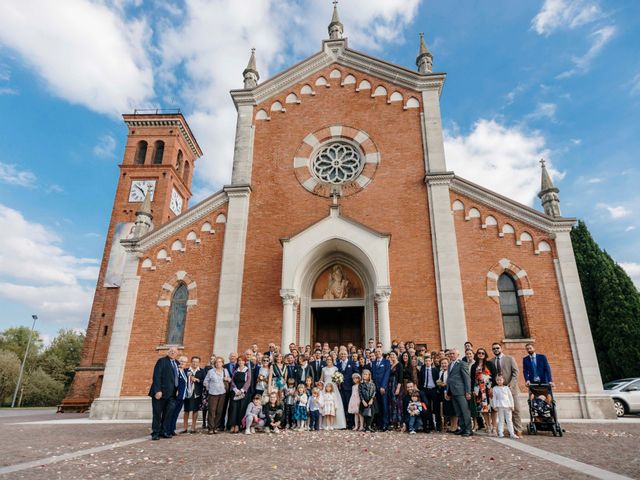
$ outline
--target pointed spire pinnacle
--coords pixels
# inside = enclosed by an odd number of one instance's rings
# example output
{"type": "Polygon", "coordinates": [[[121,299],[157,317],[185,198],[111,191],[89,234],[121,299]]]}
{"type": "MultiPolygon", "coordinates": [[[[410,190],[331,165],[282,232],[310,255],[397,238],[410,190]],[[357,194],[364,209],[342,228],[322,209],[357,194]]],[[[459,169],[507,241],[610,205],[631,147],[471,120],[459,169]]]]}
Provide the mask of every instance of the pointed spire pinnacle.
{"type": "Polygon", "coordinates": [[[344,27],[340,20],[337,8],[338,1],[334,0],[333,3],[334,7],[333,8],[333,13],[331,22],[328,27],[329,37],[332,41],[333,40],[341,39],[344,31],[344,27]]]}
{"type": "Polygon", "coordinates": [[[151,230],[153,216],[151,208],[151,202],[152,188],[147,188],[144,199],[140,209],[136,211],[136,219],[134,224],[133,237],[136,239],[140,238],[151,230]]]}
{"type": "Polygon", "coordinates": [[[548,171],[546,167],[546,163],[544,159],[540,159],[541,169],[541,189],[537,196],[541,199],[542,205],[546,214],[553,217],[561,217],[559,194],[559,189],[555,187],[548,171]]]}
{"type": "Polygon", "coordinates": [[[416,59],[416,65],[420,74],[432,73],[433,56],[429,50],[424,39],[424,33],[420,33],[420,40],[419,53],[416,59]]]}
{"type": "Polygon", "coordinates": [[[244,82],[244,89],[251,89],[256,87],[258,83],[259,78],[259,74],[257,70],[255,52],[256,48],[252,48],[250,58],[246,68],[243,72],[244,82]]]}
{"type": "Polygon", "coordinates": [[[140,208],[136,213],[136,215],[143,214],[147,214],[145,215],[151,216],[151,188],[147,188],[144,199],[142,204],[140,208]]]}

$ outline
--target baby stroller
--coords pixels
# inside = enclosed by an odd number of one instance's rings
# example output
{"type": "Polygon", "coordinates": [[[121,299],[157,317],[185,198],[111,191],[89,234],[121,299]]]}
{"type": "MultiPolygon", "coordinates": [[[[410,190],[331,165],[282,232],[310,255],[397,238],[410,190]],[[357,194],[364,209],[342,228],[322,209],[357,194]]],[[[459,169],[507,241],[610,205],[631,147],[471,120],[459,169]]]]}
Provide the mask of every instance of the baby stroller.
{"type": "Polygon", "coordinates": [[[551,384],[529,384],[529,396],[528,401],[530,417],[530,422],[527,430],[529,435],[535,435],[539,431],[551,431],[554,436],[563,436],[563,430],[558,421],[555,399],[554,399],[551,384]]]}

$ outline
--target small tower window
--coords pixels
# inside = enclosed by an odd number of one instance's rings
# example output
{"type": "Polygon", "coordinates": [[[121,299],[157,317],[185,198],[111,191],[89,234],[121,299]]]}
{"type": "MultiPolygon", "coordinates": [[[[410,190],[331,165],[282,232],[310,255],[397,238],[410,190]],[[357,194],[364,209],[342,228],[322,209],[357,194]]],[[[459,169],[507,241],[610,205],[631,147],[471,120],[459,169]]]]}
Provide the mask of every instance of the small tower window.
{"type": "Polygon", "coordinates": [[[139,142],[138,143],[135,156],[134,161],[135,164],[142,165],[144,164],[147,152],[148,143],[143,140],[139,142]]]}
{"type": "Polygon", "coordinates": [[[188,295],[188,291],[187,286],[181,282],[174,292],[171,302],[167,335],[167,344],[172,345],[180,345],[183,341],[187,307],[188,295]]]}
{"type": "Polygon", "coordinates": [[[176,167],[175,167],[177,172],[180,173],[183,163],[183,154],[181,150],[179,150],[178,153],[176,161],[176,167]]]}
{"type": "Polygon", "coordinates": [[[510,275],[503,273],[498,280],[498,286],[501,311],[502,315],[505,338],[510,339],[524,338],[525,334],[520,299],[517,294],[517,290],[516,285],[513,279],[510,275]]]}
{"type": "Polygon", "coordinates": [[[154,145],[153,164],[162,164],[163,157],[164,153],[164,142],[162,141],[156,141],[154,145]]]}
{"type": "Polygon", "coordinates": [[[183,179],[186,184],[188,184],[189,180],[190,170],[190,166],[189,162],[185,162],[183,174],[183,179]]]}

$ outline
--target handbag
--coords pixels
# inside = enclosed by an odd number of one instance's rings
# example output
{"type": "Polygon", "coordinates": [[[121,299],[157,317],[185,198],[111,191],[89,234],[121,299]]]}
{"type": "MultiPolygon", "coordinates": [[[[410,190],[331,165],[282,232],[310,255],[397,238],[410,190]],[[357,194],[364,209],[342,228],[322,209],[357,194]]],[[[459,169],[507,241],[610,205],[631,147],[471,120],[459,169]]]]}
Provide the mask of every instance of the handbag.
{"type": "Polygon", "coordinates": [[[245,395],[245,392],[242,390],[238,391],[240,392],[235,393],[233,400],[240,400],[244,399],[245,395]]]}
{"type": "Polygon", "coordinates": [[[363,408],[362,413],[363,416],[366,417],[372,417],[372,410],[371,406],[370,406],[363,408]]]}

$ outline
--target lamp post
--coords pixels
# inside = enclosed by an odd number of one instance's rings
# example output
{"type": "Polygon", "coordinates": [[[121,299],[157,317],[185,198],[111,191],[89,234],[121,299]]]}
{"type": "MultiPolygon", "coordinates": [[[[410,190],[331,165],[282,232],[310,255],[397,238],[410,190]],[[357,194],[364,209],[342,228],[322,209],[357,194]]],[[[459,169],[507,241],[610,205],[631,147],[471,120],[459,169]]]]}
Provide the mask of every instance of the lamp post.
{"type": "Polygon", "coordinates": [[[32,338],[36,322],[38,318],[37,315],[32,315],[33,322],[25,352],[21,366],[17,384],[13,396],[11,408],[15,408],[16,398],[19,390],[23,375],[25,365],[32,338]]]}

